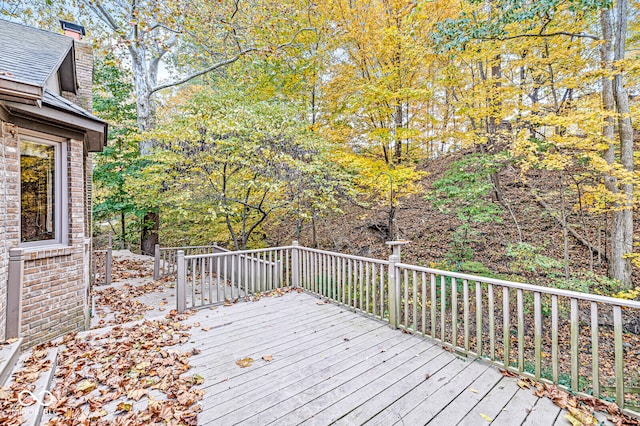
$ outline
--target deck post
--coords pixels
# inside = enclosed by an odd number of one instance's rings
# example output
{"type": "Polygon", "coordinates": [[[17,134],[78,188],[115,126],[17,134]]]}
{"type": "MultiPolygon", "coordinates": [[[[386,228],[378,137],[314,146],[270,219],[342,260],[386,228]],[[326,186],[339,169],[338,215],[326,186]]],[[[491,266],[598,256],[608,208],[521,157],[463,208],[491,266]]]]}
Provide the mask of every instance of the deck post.
{"type": "Polygon", "coordinates": [[[22,311],[22,297],[24,270],[24,253],[23,249],[11,249],[9,253],[8,283],[7,292],[6,324],[5,339],[14,338],[18,338],[20,334],[22,311]]]}
{"type": "Polygon", "coordinates": [[[177,272],[176,291],[177,309],[179,313],[185,312],[186,308],[186,269],[184,251],[180,249],[177,253],[177,272]]]}
{"type": "Polygon", "coordinates": [[[399,282],[396,278],[396,264],[399,260],[397,255],[391,255],[389,258],[388,285],[388,295],[389,317],[389,322],[392,328],[398,328],[398,318],[399,314],[398,305],[399,305],[398,292],[396,287],[399,282]]]}
{"type": "Polygon", "coordinates": [[[292,253],[292,284],[293,288],[298,288],[300,283],[299,276],[300,278],[299,261],[299,251],[297,247],[299,246],[298,241],[293,241],[292,246],[293,246],[292,253]]]}
{"type": "Polygon", "coordinates": [[[160,277],[160,246],[159,244],[155,244],[154,255],[154,264],[153,279],[157,281],[160,277]]]}

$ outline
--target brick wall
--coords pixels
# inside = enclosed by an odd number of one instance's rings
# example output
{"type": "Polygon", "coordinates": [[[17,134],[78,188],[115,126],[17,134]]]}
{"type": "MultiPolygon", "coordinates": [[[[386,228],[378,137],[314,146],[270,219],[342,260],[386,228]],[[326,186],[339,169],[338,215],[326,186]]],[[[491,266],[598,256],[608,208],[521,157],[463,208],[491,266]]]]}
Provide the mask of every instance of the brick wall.
{"type": "Polygon", "coordinates": [[[0,120],[0,240],[0,332],[0,340],[5,340],[6,316],[7,284],[8,276],[8,244],[9,244],[7,232],[7,200],[5,196],[7,189],[7,174],[5,169],[6,165],[5,156],[5,141],[7,133],[4,130],[4,123],[0,120]]]}
{"type": "MultiPolygon", "coordinates": [[[[91,172],[91,159],[85,148],[84,141],[67,140],[67,163],[64,168],[67,174],[68,214],[68,244],[64,246],[48,247],[29,247],[24,249],[24,275],[22,291],[22,317],[20,335],[24,338],[25,346],[32,346],[70,332],[84,329],[88,326],[87,313],[88,266],[85,256],[90,236],[90,203],[87,196],[90,192],[91,172]]],[[[5,329],[8,269],[8,250],[19,247],[20,235],[20,192],[18,128],[11,124],[0,121],[0,339],[4,340],[5,329]]],[[[66,93],[62,95],[91,112],[93,67],[93,55],[90,43],[76,41],[75,46],[79,89],[76,95],[66,93]]]]}
{"type": "MultiPolygon", "coordinates": [[[[61,247],[29,247],[24,249],[24,275],[22,295],[22,309],[21,334],[26,346],[31,346],[72,331],[81,330],[86,327],[86,284],[84,252],[86,217],[84,141],[70,140],[67,143],[67,159],[68,225],[68,245],[61,247]]],[[[1,137],[0,165],[3,177],[0,181],[0,231],[3,239],[0,243],[0,336],[4,337],[5,326],[6,298],[8,263],[8,250],[19,246],[20,231],[19,204],[20,200],[19,173],[18,130],[15,126],[5,123],[1,137]]]]}
{"type": "Polygon", "coordinates": [[[74,101],[75,103],[88,111],[92,112],[92,104],[93,96],[92,94],[93,82],[94,60],[91,42],[74,40],[74,45],[76,65],[76,71],[78,83],[77,95],[74,101]]]}

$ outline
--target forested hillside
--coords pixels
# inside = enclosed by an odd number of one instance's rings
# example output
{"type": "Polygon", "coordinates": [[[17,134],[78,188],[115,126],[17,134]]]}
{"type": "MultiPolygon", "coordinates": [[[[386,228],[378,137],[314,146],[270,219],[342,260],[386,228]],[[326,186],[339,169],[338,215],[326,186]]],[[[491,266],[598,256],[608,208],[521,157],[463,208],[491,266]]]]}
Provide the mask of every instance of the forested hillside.
{"type": "Polygon", "coordinates": [[[156,241],[165,246],[217,242],[235,250],[287,243],[294,239],[311,246],[386,258],[385,240],[410,239],[406,258],[421,264],[637,299],[639,254],[636,245],[638,186],[636,158],[640,61],[638,2],[627,0],[462,1],[348,0],[271,2],[177,0],[170,2],[56,2],[56,8],[6,1],[4,15],[54,27],[56,15],[73,16],[87,26],[96,47],[95,112],[111,122],[112,137],[108,148],[95,158],[95,233],[110,232],[148,252],[156,241]]]}

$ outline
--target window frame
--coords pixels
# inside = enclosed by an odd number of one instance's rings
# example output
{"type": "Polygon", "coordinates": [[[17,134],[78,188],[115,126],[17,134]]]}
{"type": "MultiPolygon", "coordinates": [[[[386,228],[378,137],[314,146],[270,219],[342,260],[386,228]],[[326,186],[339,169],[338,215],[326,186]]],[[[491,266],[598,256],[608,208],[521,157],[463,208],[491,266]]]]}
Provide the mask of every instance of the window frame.
{"type": "Polygon", "coordinates": [[[19,222],[18,233],[19,246],[26,248],[68,246],[69,239],[68,230],[69,232],[68,158],[67,150],[68,146],[67,139],[24,129],[20,129],[18,137],[18,165],[19,211],[18,218],[19,222]],[[45,240],[22,242],[22,181],[21,158],[21,145],[23,140],[29,142],[47,145],[54,147],[54,169],[55,173],[54,182],[54,232],[55,238],[49,240],[45,240]]]}

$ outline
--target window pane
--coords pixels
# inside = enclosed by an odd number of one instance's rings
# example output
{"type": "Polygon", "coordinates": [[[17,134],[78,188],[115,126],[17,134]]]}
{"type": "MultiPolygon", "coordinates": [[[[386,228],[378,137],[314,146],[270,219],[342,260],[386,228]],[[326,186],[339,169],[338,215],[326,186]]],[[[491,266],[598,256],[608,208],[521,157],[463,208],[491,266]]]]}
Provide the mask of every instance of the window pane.
{"type": "Polygon", "coordinates": [[[55,229],[55,147],[51,145],[22,140],[20,146],[21,182],[21,242],[52,240],[56,238],[55,229]]]}

